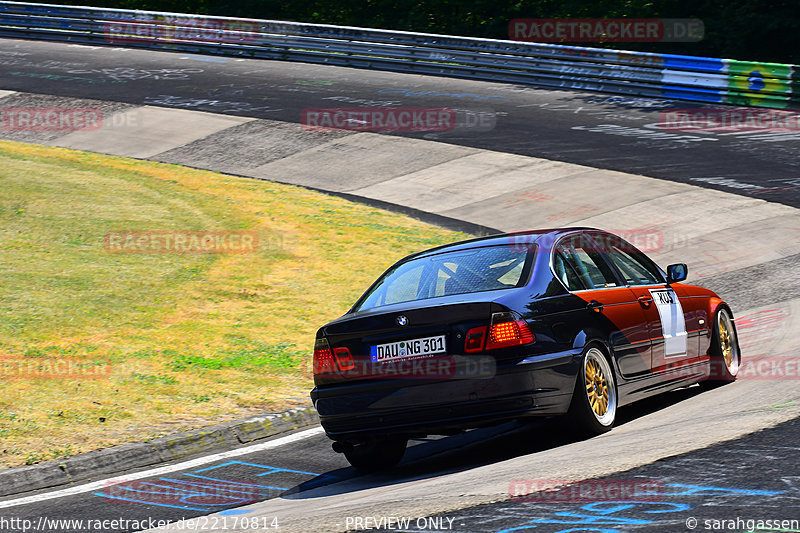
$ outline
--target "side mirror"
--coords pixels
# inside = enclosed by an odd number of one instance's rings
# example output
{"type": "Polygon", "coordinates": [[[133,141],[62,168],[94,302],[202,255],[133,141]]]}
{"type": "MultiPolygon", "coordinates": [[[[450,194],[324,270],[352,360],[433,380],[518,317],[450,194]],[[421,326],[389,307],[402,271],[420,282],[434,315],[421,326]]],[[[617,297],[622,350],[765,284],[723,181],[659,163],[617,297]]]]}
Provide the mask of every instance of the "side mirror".
{"type": "Polygon", "coordinates": [[[672,264],[667,267],[667,284],[675,283],[682,281],[686,279],[688,274],[688,269],[687,265],[682,263],[672,264]]]}

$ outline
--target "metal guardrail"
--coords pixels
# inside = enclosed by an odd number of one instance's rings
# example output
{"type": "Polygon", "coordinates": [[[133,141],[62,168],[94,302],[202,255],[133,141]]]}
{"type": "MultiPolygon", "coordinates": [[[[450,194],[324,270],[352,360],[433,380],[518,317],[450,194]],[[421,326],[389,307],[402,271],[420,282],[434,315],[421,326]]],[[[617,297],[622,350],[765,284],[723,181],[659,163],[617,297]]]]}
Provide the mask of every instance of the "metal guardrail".
{"type": "Polygon", "coordinates": [[[723,104],[784,108],[800,103],[800,66],[700,57],[461,37],[327,25],[169,13],[0,1],[0,37],[41,39],[87,44],[101,44],[235,56],[296,61],[514,83],[723,104]]]}

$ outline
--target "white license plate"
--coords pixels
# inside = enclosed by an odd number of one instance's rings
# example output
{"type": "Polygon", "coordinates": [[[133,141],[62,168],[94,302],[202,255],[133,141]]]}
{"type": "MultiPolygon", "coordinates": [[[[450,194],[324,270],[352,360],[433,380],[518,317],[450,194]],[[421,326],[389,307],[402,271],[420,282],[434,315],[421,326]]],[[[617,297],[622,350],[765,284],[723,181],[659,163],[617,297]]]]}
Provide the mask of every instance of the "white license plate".
{"type": "Polygon", "coordinates": [[[405,358],[431,355],[446,352],[445,335],[402,341],[377,345],[371,347],[371,362],[382,362],[405,358]]]}

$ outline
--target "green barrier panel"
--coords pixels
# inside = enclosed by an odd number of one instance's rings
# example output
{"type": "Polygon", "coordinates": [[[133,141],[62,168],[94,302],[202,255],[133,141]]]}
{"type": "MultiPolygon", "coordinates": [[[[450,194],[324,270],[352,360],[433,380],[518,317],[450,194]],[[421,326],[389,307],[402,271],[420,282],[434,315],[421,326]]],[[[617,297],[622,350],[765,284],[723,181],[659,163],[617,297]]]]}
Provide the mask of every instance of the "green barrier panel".
{"type": "Polygon", "coordinates": [[[754,72],[758,72],[763,78],[769,78],[790,79],[792,75],[793,65],[785,64],[762,62],[754,62],[731,60],[724,60],[727,66],[726,70],[729,75],[740,76],[749,76],[754,72]]]}
{"type": "Polygon", "coordinates": [[[792,101],[789,96],[783,97],[765,94],[734,92],[729,92],[722,96],[722,102],[727,104],[750,107],[762,107],[782,109],[792,106],[792,101]]]}
{"type": "Polygon", "coordinates": [[[784,64],[726,60],[728,76],[728,85],[729,93],[722,99],[727,103],[746,106],[786,108],[791,104],[793,66],[784,64]]]}

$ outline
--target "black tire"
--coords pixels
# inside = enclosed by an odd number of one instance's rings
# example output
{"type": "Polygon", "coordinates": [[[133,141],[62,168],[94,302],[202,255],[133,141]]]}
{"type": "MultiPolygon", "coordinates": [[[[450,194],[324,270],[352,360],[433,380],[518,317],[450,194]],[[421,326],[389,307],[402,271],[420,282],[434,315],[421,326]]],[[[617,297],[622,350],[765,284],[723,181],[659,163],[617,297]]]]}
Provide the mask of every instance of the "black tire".
{"type": "Polygon", "coordinates": [[[590,345],[584,351],[567,417],[568,424],[573,433],[579,436],[593,436],[607,432],[612,428],[616,420],[616,412],[618,404],[618,398],[614,372],[603,350],[597,345],[590,345]]]}
{"type": "Polygon", "coordinates": [[[712,337],[709,366],[709,377],[701,384],[707,388],[710,388],[735,381],[741,365],[741,354],[738,342],[738,337],[730,311],[721,306],[715,313],[712,329],[712,337]]]}
{"type": "Polygon", "coordinates": [[[408,440],[405,438],[385,438],[354,446],[345,450],[344,455],[352,466],[364,472],[371,472],[389,469],[397,465],[402,458],[405,452],[408,440]]]}

